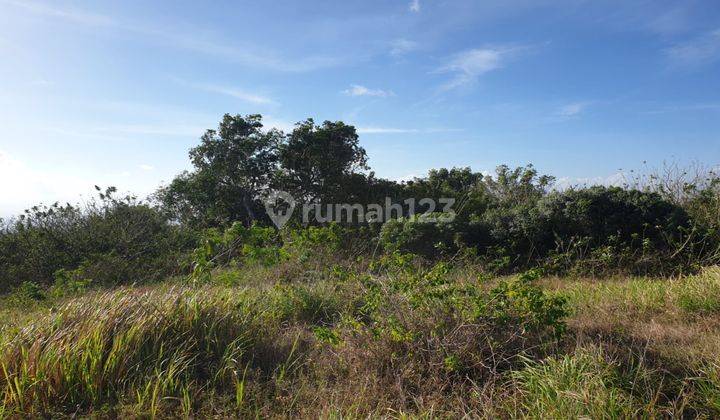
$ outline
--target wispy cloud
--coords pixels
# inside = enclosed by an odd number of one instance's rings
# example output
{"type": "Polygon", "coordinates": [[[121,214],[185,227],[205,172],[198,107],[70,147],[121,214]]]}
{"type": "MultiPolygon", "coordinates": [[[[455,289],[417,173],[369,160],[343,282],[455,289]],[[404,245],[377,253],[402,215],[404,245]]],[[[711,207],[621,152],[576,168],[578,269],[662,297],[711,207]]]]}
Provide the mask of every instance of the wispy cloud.
{"type": "Polygon", "coordinates": [[[568,118],[576,116],[580,114],[587,109],[590,104],[589,102],[575,102],[562,106],[557,110],[556,115],[564,118],[568,118]]]}
{"type": "Polygon", "coordinates": [[[416,50],[419,48],[419,43],[402,38],[395,40],[391,42],[390,47],[390,54],[394,56],[400,56],[416,50]]]}
{"type": "Polygon", "coordinates": [[[340,93],[351,96],[362,96],[383,97],[394,96],[395,94],[391,91],[384,90],[380,89],[373,89],[360,85],[352,85],[349,89],[344,90],[340,93]]]}
{"type": "Polygon", "coordinates": [[[177,82],[183,85],[204,91],[232,97],[248,103],[259,105],[277,105],[277,102],[265,96],[254,93],[247,92],[241,89],[230,87],[204,83],[195,83],[189,82],[179,79],[173,79],[177,82]]]}
{"type": "Polygon", "coordinates": [[[360,134],[392,134],[413,133],[417,133],[422,130],[417,129],[401,128],[379,127],[357,127],[357,132],[360,134]]]}
{"type": "Polygon", "coordinates": [[[678,6],[672,9],[662,12],[658,15],[650,20],[646,27],[652,32],[663,35],[673,35],[687,30],[690,26],[690,18],[688,15],[688,3],[678,2],[678,6]]]}
{"type": "Polygon", "coordinates": [[[52,135],[112,142],[125,142],[140,138],[151,137],[177,137],[196,138],[203,134],[208,127],[207,125],[201,125],[169,124],[120,124],[71,126],[55,125],[42,127],[38,129],[52,135]]]}
{"type": "Polygon", "coordinates": [[[462,129],[452,128],[427,128],[423,129],[413,128],[398,128],[388,127],[366,126],[362,126],[355,128],[359,134],[394,134],[417,133],[433,133],[448,132],[463,131],[462,129]]]}
{"type": "Polygon", "coordinates": [[[42,15],[59,18],[84,25],[95,26],[119,26],[117,22],[110,17],[99,14],[91,13],[76,9],[61,9],[40,3],[29,1],[1,0],[0,3],[6,4],[23,9],[34,14],[42,15]]]}
{"type": "Polygon", "coordinates": [[[675,66],[688,67],[696,67],[712,63],[720,59],[720,29],[716,29],[695,38],[682,43],[677,44],[665,50],[667,56],[675,66]]]}
{"type": "Polygon", "coordinates": [[[409,5],[409,9],[411,12],[418,13],[420,10],[420,1],[418,0],[412,0],[409,5]]]}
{"type": "Polygon", "coordinates": [[[507,60],[521,51],[525,47],[498,47],[496,48],[485,48],[468,50],[454,55],[450,57],[449,62],[436,71],[438,73],[449,73],[454,74],[453,78],[441,87],[444,91],[475,83],[480,76],[487,73],[500,68],[506,64],[507,60]]]}
{"type": "Polygon", "coordinates": [[[640,113],[650,115],[674,113],[685,112],[690,112],[711,111],[715,112],[720,111],[720,103],[697,103],[693,104],[685,104],[667,105],[659,107],[655,109],[648,110],[640,113]]]}
{"type": "Polygon", "coordinates": [[[298,57],[285,57],[267,49],[249,45],[240,46],[227,44],[214,40],[202,39],[196,32],[189,34],[170,31],[156,27],[127,22],[103,15],[72,8],[61,8],[38,2],[30,1],[0,0],[0,4],[4,4],[16,7],[29,13],[59,19],[86,26],[99,27],[121,30],[125,33],[141,35],[145,41],[164,45],[170,47],[218,57],[252,67],[285,72],[303,72],[340,65],[343,60],[339,58],[320,55],[314,55],[298,57]]]}
{"type": "Polygon", "coordinates": [[[147,164],[143,164],[139,165],[139,168],[144,171],[152,171],[156,168],[154,166],[147,164]]]}

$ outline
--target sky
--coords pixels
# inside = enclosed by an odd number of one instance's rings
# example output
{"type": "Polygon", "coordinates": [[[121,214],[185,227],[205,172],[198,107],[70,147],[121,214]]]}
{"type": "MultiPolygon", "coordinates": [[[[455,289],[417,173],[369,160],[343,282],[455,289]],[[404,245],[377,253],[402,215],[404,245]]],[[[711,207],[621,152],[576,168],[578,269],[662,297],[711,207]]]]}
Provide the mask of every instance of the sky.
{"type": "Polygon", "coordinates": [[[517,166],[532,163],[543,173],[555,175],[562,183],[611,182],[626,172],[668,163],[720,165],[720,3],[716,0],[536,0],[188,1],[70,1],[0,0],[0,217],[7,217],[40,202],[87,200],[95,185],[114,186],[142,197],[190,167],[187,154],[205,130],[216,127],[223,114],[263,114],[266,126],[289,130],[301,119],[340,120],[356,126],[373,170],[380,176],[403,181],[438,167],[469,166],[478,171],[491,171],[499,164],[517,166]]]}

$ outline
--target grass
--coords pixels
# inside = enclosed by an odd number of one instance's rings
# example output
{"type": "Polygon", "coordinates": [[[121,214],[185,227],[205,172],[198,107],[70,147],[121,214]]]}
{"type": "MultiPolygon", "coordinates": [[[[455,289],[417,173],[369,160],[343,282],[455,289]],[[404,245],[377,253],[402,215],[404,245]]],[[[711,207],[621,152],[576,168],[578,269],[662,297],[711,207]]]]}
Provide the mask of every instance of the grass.
{"type": "Polygon", "coordinates": [[[683,315],[720,313],[720,268],[714,267],[706,269],[698,275],[671,279],[633,278],[608,279],[604,280],[588,279],[571,280],[565,279],[551,279],[547,281],[549,287],[561,290],[562,294],[570,299],[574,307],[581,311],[588,309],[596,309],[599,305],[623,314],[632,313],[636,315],[651,316],[660,313],[668,314],[682,312],[683,315]]]}
{"type": "Polygon", "coordinates": [[[616,365],[606,359],[601,350],[591,347],[577,349],[575,353],[547,359],[539,363],[530,362],[526,368],[513,373],[523,414],[531,418],[552,418],[563,419],[586,418],[600,419],[605,418],[632,418],[644,414],[655,414],[652,406],[645,406],[638,399],[622,388],[623,379],[616,365]]]}
{"type": "Polygon", "coordinates": [[[439,266],[373,270],[336,267],[304,273],[292,280],[300,268],[276,266],[216,271],[206,284],[190,284],[177,279],[150,286],[90,291],[75,297],[50,297],[40,301],[22,301],[7,295],[0,304],[0,383],[0,418],[86,415],[100,417],[370,417],[412,418],[453,417],[601,418],[720,415],[720,269],[710,268],[696,276],[672,279],[620,278],[606,280],[557,278],[534,280],[530,277],[489,279],[471,267],[439,266]],[[561,325],[563,298],[569,311],[561,325]],[[565,328],[562,340],[555,335],[565,328]]]}

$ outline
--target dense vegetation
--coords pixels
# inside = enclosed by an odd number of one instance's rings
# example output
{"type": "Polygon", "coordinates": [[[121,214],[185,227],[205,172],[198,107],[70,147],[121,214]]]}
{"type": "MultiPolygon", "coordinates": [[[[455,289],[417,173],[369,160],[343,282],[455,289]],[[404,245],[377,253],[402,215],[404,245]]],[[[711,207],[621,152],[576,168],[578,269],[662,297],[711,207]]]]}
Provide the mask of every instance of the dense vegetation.
{"type": "MultiPolygon", "coordinates": [[[[422,223],[417,217],[401,218],[382,225],[351,219],[348,232],[387,251],[412,252],[432,259],[470,251],[494,271],[506,273],[538,267],[557,273],[572,272],[599,275],[617,271],[638,274],[686,274],[717,262],[720,255],[720,180],[711,171],[689,180],[678,178],[673,184],[655,177],[632,188],[595,186],[553,190],[553,177],[538,174],[532,166],[513,169],[500,165],[494,175],[484,175],[465,168],[431,170],[427,177],[401,183],[377,178],[368,168],[366,154],[353,127],[336,121],[317,125],[310,119],[298,124],[291,134],[263,129],[260,115],[224,117],[217,130],[209,130],[189,153],[195,170],[181,174],[146,203],[132,197],[116,198],[114,188],[99,192],[99,199],[81,208],[70,204],[33,207],[18,218],[3,223],[0,233],[0,291],[7,291],[26,282],[45,287],[70,277],[105,285],[151,281],[192,271],[192,261],[185,258],[209,228],[224,230],[236,222],[271,226],[261,199],[271,189],[288,191],[301,203],[334,203],[385,204],[386,197],[408,210],[408,200],[455,198],[456,219],[450,223],[422,223]]],[[[299,210],[287,230],[302,228],[299,210]]]]}
{"type": "Polygon", "coordinates": [[[97,199],[85,205],[37,206],[1,224],[0,238],[0,400],[0,418],[8,416],[288,416],[439,416],[604,418],[679,415],[714,417],[720,415],[720,335],[720,272],[711,266],[720,263],[720,179],[711,170],[692,175],[676,171],[616,187],[594,186],[554,189],[554,177],[539,174],[531,165],[513,169],[501,165],[492,176],[461,168],[431,170],[427,176],[402,183],[377,178],[368,168],[368,158],[353,127],[340,122],[301,121],[291,133],[263,129],[261,116],[225,116],[217,130],[208,130],[190,154],[194,170],[182,173],[147,200],[118,196],[114,188],[99,189],[97,199]],[[455,198],[456,219],[426,223],[418,215],[376,223],[355,219],[340,224],[302,223],[299,211],[283,229],[273,227],[261,200],[270,190],[288,190],[299,203],[352,203],[408,206],[408,200],[455,198]]]}

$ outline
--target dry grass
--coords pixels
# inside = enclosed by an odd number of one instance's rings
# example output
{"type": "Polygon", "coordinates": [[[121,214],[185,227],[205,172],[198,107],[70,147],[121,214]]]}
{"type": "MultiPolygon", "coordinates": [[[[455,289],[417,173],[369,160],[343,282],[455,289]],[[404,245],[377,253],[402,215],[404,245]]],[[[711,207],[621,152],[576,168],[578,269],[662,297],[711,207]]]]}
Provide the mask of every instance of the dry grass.
{"type": "Polygon", "coordinates": [[[658,279],[636,278],[603,281],[587,279],[572,280],[564,279],[549,279],[545,281],[547,287],[568,298],[574,311],[568,323],[577,336],[609,336],[622,337],[627,341],[641,343],[649,350],[660,354],[680,365],[703,363],[717,361],[717,352],[720,341],[720,268],[707,268],[699,275],[672,279],[658,279]]]}
{"type": "Polygon", "coordinates": [[[171,282],[143,288],[125,287],[18,309],[6,301],[1,310],[9,315],[0,334],[0,416],[70,416],[78,414],[106,417],[232,417],[241,416],[329,418],[352,417],[463,417],[596,418],[683,415],[713,416],[720,413],[720,332],[720,269],[708,269],[698,276],[674,279],[544,279],[540,283],[554,295],[566,296],[572,310],[563,342],[554,341],[551,327],[534,324],[526,311],[535,289],[510,288],[500,295],[491,295],[503,281],[487,279],[471,269],[439,266],[426,270],[352,271],[333,269],[303,273],[302,281],[277,281],[278,273],[297,272],[297,267],[254,268],[245,272],[227,270],[214,274],[214,283],[196,287],[171,282]]]}

